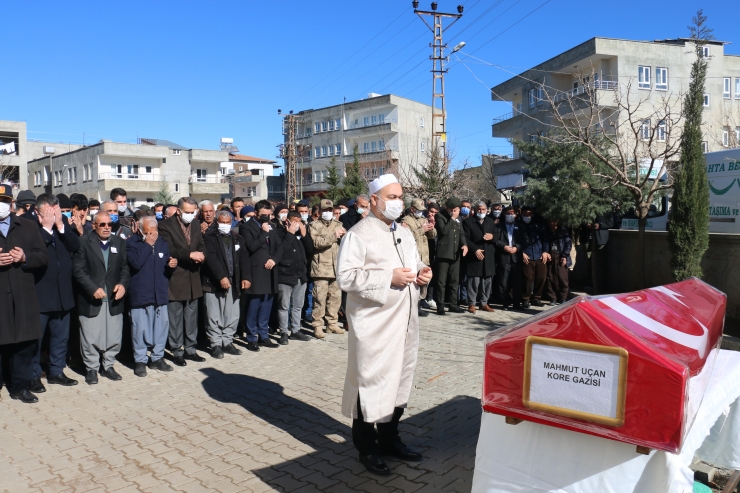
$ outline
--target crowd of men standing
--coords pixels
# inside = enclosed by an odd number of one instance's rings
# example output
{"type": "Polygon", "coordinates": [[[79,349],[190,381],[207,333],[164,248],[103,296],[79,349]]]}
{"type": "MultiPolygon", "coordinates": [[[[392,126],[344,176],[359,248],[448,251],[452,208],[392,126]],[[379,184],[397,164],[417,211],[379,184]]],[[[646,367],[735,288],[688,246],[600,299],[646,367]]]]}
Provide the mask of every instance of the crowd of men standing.
{"type": "MultiPolygon", "coordinates": [[[[126,336],[130,335],[136,377],[146,377],[147,370],[172,371],[173,367],[165,361],[165,348],[169,348],[174,366],[206,361],[196,350],[200,334],[213,358],[243,354],[234,343],[241,335],[249,352],[312,339],[300,329],[303,322],[311,326],[315,339],[346,332],[344,309],[346,298],[337,285],[337,260],[340,243],[348,230],[369,214],[371,200],[366,194],[337,204],[325,199],[310,209],[307,201],[274,206],[266,200],[247,206],[241,197],[219,205],[183,196],[177,203],[131,208],[124,189],[116,188],[103,203],[78,194],[38,195],[22,190],[14,200],[9,186],[0,186],[0,331],[0,367],[12,398],[32,404],[46,389],[40,377],[45,373],[47,384],[69,386],[79,383],[63,373],[70,359],[83,366],[86,384],[97,384],[99,375],[113,381],[122,380],[115,366],[126,336]],[[48,364],[42,370],[42,348],[48,349],[48,364]],[[271,327],[276,333],[277,344],[270,337],[271,327]]],[[[496,204],[474,204],[451,197],[441,207],[433,201],[414,200],[397,222],[413,233],[422,263],[433,266],[434,277],[420,304],[419,314],[429,314],[421,308],[457,312],[493,309],[489,306],[497,297],[505,309],[541,305],[543,294],[557,304],[567,298],[571,239],[566,229],[536,216],[531,208],[517,209],[496,204]]]]}

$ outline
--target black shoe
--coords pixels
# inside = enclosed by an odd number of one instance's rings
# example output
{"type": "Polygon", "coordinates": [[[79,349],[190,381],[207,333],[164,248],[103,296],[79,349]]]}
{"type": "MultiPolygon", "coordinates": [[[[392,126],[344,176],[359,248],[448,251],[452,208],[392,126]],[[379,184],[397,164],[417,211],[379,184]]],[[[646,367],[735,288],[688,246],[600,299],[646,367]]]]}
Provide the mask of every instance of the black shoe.
{"type": "Polygon", "coordinates": [[[85,378],[85,382],[89,385],[98,384],[98,372],[95,370],[87,370],[87,372],[85,378]]]}
{"type": "Polygon", "coordinates": [[[117,373],[113,367],[111,367],[106,370],[105,368],[101,373],[101,375],[102,375],[109,379],[113,381],[118,381],[122,380],[122,377],[117,373]]]}
{"type": "Polygon", "coordinates": [[[46,388],[45,387],[42,383],[40,378],[35,378],[31,380],[30,385],[28,390],[33,393],[42,393],[46,392],[46,388]]]}
{"type": "Polygon", "coordinates": [[[437,311],[436,310],[437,315],[445,315],[445,311],[444,307],[440,306],[438,306],[437,311]]]}
{"type": "Polygon", "coordinates": [[[27,389],[24,389],[17,392],[10,393],[10,397],[15,400],[20,400],[24,403],[38,403],[38,398],[27,389]]]}
{"type": "Polygon", "coordinates": [[[523,309],[528,309],[532,306],[531,305],[529,301],[525,301],[522,306],[523,309]]]}
{"type": "Polygon", "coordinates": [[[259,340],[258,344],[263,347],[270,348],[277,348],[279,344],[275,344],[268,336],[268,338],[263,340],[259,340]]]}
{"type": "Polygon", "coordinates": [[[247,350],[250,351],[254,352],[258,352],[260,351],[259,344],[258,346],[257,342],[248,342],[247,345],[247,350]]]}
{"type": "Polygon", "coordinates": [[[212,350],[212,357],[216,359],[223,359],[224,357],[224,352],[222,347],[220,346],[214,346],[212,350]]]}
{"type": "Polygon", "coordinates": [[[168,372],[173,371],[172,366],[168,365],[162,357],[157,360],[149,362],[148,367],[152,369],[164,372],[168,372]]]}
{"type": "Polygon", "coordinates": [[[456,313],[463,313],[466,311],[461,308],[455,305],[450,305],[450,307],[448,309],[449,312],[456,313]]]}
{"type": "Polygon", "coordinates": [[[533,305],[537,307],[542,307],[546,305],[541,301],[542,300],[537,299],[533,301],[532,304],[533,305]]]}
{"type": "Polygon", "coordinates": [[[69,378],[62,372],[60,375],[56,376],[47,377],[47,384],[58,384],[64,386],[73,386],[78,384],[78,381],[73,379],[69,378]]]}
{"type": "Polygon", "coordinates": [[[299,331],[294,333],[289,336],[290,339],[302,341],[309,341],[312,339],[311,338],[299,330],[299,331]]]}
{"type": "Polygon", "coordinates": [[[399,440],[395,444],[389,447],[381,447],[381,455],[391,457],[398,459],[411,462],[418,462],[424,459],[421,453],[416,452],[412,450],[399,440]]]}
{"type": "Polygon", "coordinates": [[[513,305],[513,309],[516,310],[521,310],[522,308],[521,304],[517,303],[513,305]]]}
{"type": "Polygon", "coordinates": [[[146,377],[147,375],[147,371],[146,366],[148,366],[144,363],[138,362],[135,363],[134,374],[138,377],[146,377]]]}
{"type": "Polygon", "coordinates": [[[427,312],[422,310],[418,310],[418,316],[421,317],[426,317],[430,314],[427,312]]]}
{"type": "Polygon", "coordinates": [[[289,341],[289,337],[287,333],[282,333],[280,338],[278,342],[279,345],[288,345],[289,341]]]}
{"type": "Polygon", "coordinates": [[[223,347],[223,352],[230,355],[235,356],[241,355],[242,351],[236,348],[232,343],[229,344],[223,347]]]}
{"type": "Polygon", "coordinates": [[[187,364],[183,356],[175,356],[173,359],[173,363],[178,366],[182,367],[187,366],[187,364]]]}
{"type": "Polygon", "coordinates": [[[207,360],[196,353],[192,353],[194,354],[185,354],[184,357],[185,360],[189,360],[195,362],[203,362],[207,360]]]}
{"type": "Polygon", "coordinates": [[[508,311],[510,310],[510,306],[506,304],[502,305],[502,310],[504,311],[508,311]]]}
{"type": "Polygon", "coordinates": [[[359,460],[366,468],[368,472],[378,475],[387,476],[392,473],[381,456],[376,450],[367,454],[360,454],[359,460]]]}

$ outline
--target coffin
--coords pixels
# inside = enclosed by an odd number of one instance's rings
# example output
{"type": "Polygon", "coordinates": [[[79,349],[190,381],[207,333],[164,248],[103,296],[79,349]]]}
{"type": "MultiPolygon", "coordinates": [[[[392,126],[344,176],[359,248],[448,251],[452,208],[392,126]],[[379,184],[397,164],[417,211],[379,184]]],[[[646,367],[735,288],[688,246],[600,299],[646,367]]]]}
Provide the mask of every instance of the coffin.
{"type": "Polygon", "coordinates": [[[526,420],[650,448],[674,453],[679,450],[699,408],[718,353],[721,341],[726,307],[726,295],[698,279],[693,278],[682,282],[619,295],[580,297],[533,317],[490,333],[486,337],[482,404],[484,411],[507,416],[513,424],[519,420],[526,420]]]}

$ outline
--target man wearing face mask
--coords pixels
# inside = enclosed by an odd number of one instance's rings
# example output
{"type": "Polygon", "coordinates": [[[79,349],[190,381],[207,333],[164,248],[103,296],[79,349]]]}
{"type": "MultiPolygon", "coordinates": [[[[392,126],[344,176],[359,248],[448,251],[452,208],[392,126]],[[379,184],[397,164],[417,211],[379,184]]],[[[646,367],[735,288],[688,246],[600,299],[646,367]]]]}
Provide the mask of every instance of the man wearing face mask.
{"type": "MultiPolygon", "coordinates": [[[[437,233],[433,222],[429,222],[425,216],[426,209],[423,200],[419,199],[413,199],[410,208],[410,214],[404,216],[402,222],[411,232],[415,240],[420,259],[426,265],[430,265],[429,244],[429,240],[436,238],[437,233]]],[[[418,311],[419,316],[428,316],[428,312],[422,311],[420,307],[418,311]]],[[[422,289],[422,299],[426,293],[424,289],[422,289]]]]}
{"type": "Polygon", "coordinates": [[[289,209],[287,204],[278,204],[274,210],[274,218],[270,221],[274,228],[278,228],[284,225],[288,215],[289,209]]]}
{"type": "Polygon", "coordinates": [[[153,208],[154,209],[155,217],[157,221],[161,221],[166,218],[164,216],[164,211],[165,205],[161,203],[157,203],[153,208]]]}
{"type": "Polygon", "coordinates": [[[342,334],[346,331],[339,326],[338,315],[341,303],[341,294],[336,281],[336,274],[337,256],[341,239],[347,233],[340,222],[334,219],[333,212],[333,204],[331,200],[323,199],[320,204],[322,218],[309,224],[309,232],[314,248],[311,264],[311,277],[314,283],[313,296],[313,324],[315,337],[322,339],[325,337],[324,328],[330,333],[342,334]]]}
{"type": "Polygon", "coordinates": [[[534,217],[533,207],[525,206],[522,210],[522,217],[523,227],[528,238],[528,242],[522,253],[524,281],[523,292],[523,308],[528,309],[532,305],[540,307],[545,305],[540,301],[547,277],[547,264],[550,259],[550,247],[548,237],[544,225],[534,217]]]}
{"type": "Polygon", "coordinates": [[[522,267],[523,263],[522,252],[527,245],[528,241],[525,230],[516,223],[516,212],[513,207],[509,206],[503,212],[504,221],[497,225],[494,236],[496,247],[496,264],[498,272],[498,291],[503,304],[503,309],[508,310],[513,301],[515,310],[520,308],[522,292],[522,267]]]}
{"type": "Polygon", "coordinates": [[[340,220],[345,230],[348,230],[369,214],[369,197],[365,194],[361,194],[356,197],[354,206],[348,209],[347,213],[340,216],[340,220]]]}
{"type": "Polygon", "coordinates": [[[455,313],[464,313],[457,305],[458,289],[461,258],[465,256],[468,250],[459,217],[461,202],[457,197],[451,197],[446,201],[444,209],[435,215],[435,228],[437,232],[437,242],[435,266],[435,275],[438,276],[434,291],[435,300],[437,307],[437,314],[445,315],[445,299],[449,300],[449,311],[455,313]]]}
{"type": "Polygon", "coordinates": [[[111,200],[101,203],[101,212],[107,213],[113,226],[111,230],[113,235],[125,239],[131,237],[133,233],[130,227],[122,224],[119,219],[118,208],[117,204],[111,200]]]}
{"type": "Polygon", "coordinates": [[[495,203],[491,205],[491,217],[494,221],[495,224],[498,224],[502,222],[503,218],[501,218],[502,213],[503,209],[503,204],[499,203],[495,203]]]}
{"type": "Polygon", "coordinates": [[[92,221],[93,217],[99,212],[100,208],[100,203],[98,200],[94,199],[90,199],[88,202],[88,208],[89,220],[92,221]]]}
{"type": "Polygon", "coordinates": [[[119,220],[123,218],[129,218],[133,219],[134,212],[129,206],[127,199],[127,193],[124,189],[120,188],[113,188],[110,193],[110,199],[116,203],[116,211],[119,216],[119,220]]]}
{"type": "Polygon", "coordinates": [[[9,363],[11,373],[8,388],[12,399],[18,399],[25,403],[34,403],[39,401],[29,390],[29,385],[34,376],[32,360],[41,334],[39,319],[39,303],[35,290],[35,275],[42,274],[49,261],[48,252],[39,232],[39,226],[33,221],[25,219],[13,213],[12,185],[0,185],[0,382],[3,381],[2,369],[4,363],[9,363]]]}
{"type": "Polygon", "coordinates": [[[462,200],[461,203],[460,216],[460,220],[463,221],[469,217],[471,216],[472,209],[472,205],[470,201],[466,200],[462,200]]]}
{"type": "Polygon", "coordinates": [[[177,366],[186,366],[186,360],[202,363],[206,359],[198,355],[195,348],[197,340],[198,326],[198,300],[203,294],[200,273],[201,267],[205,261],[205,246],[199,222],[196,218],[197,202],[189,197],[179,198],[177,214],[159,223],[159,236],[167,242],[171,256],[177,259],[177,265],[172,274],[169,286],[168,316],[169,320],[169,346],[177,366]]]}
{"type": "Polygon", "coordinates": [[[418,352],[419,330],[417,309],[420,287],[428,284],[432,277],[431,269],[421,261],[412,233],[407,228],[399,227],[396,220],[404,210],[401,187],[394,175],[383,175],[369,184],[371,194],[371,213],[349,231],[340,246],[337,277],[340,288],[347,293],[347,315],[350,328],[347,371],[342,402],[342,413],[352,420],[352,438],[361,462],[369,472],[380,475],[391,474],[382,456],[409,461],[419,461],[424,458],[401,442],[398,432],[400,418],[408,404],[418,352]]]}
{"type": "Polygon", "coordinates": [[[487,312],[493,311],[488,304],[492,287],[492,279],[495,272],[495,248],[494,235],[496,227],[492,218],[488,216],[486,203],[481,201],[476,205],[476,214],[463,221],[463,230],[470,250],[466,258],[467,288],[469,304],[468,311],[474,315],[480,294],[480,309],[487,312]]]}

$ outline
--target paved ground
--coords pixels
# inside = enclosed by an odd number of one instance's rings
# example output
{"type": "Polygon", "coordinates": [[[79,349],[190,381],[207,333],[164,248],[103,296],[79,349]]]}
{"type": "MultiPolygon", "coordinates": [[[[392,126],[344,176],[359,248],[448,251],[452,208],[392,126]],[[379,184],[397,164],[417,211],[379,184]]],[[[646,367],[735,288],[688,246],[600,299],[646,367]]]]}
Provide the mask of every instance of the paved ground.
{"type": "Polygon", "coordinates": [[[423,450],[427,460],[416,464],[389,462],[395,473],[384,479],[367,474],[358,462],[350,438],[350,421],[339,413],[346,364],[347,336],[329,335],[327,341],[292,342],[286,347],[217,360],[210,359],[167,374],[152,372],[144,379],[135,377],[129,368],[118,365],[124,380],[115,383],[102,378],[97,386],[80,385],[69,388],[50,387],[35,406],[12,401],[3,388],[0,404],[0,492],[53,491],[131,492],[135,491],[234,492],[240,491],[335,492],[470,492],[481,409],[479,401],[482,369],[482,342],[486,333],[526,314],[499,311],[493,314],[435,316],[423,317],[418,365],[410,405],[401,424],[402,439],[423,450]]]}

